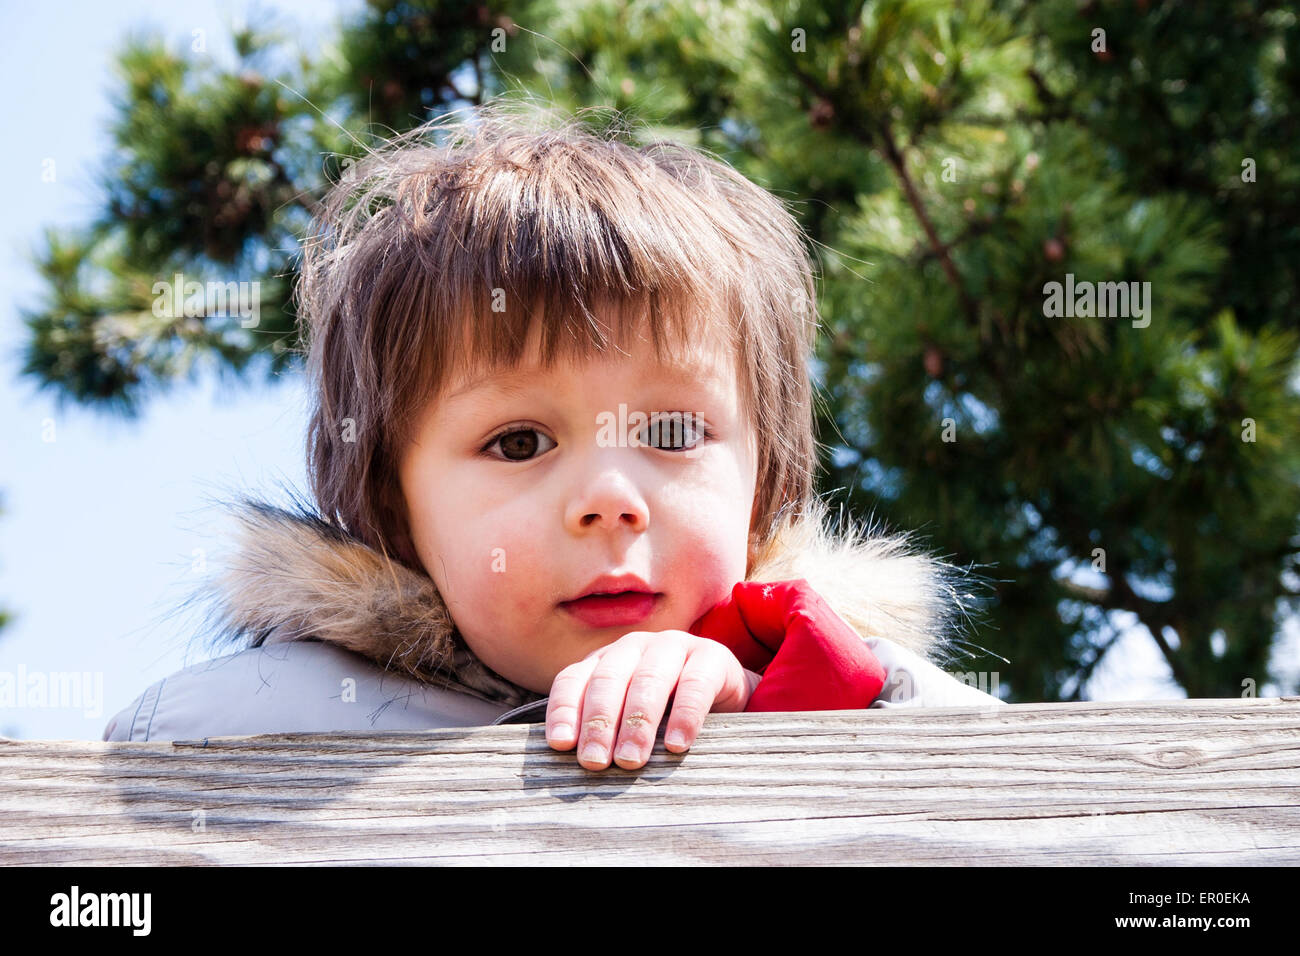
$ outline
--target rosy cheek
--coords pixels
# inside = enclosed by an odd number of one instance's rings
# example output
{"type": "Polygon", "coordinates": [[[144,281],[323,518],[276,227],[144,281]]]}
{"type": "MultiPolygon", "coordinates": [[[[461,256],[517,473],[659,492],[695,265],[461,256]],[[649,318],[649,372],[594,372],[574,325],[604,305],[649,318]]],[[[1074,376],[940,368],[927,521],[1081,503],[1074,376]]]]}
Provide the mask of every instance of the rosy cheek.
{"type": "Polygon", "coordinates": [[[529,598],[533,593],[546,590],[549,579],[546,572],[554,563],[554,556],[547,558],[547,550],[532,538],[535,534],[526,522],[509,529],[486,530],[476,535],[474,543],[469,545],[471,557],[470,563],[478,587],[484,591],[484,598],[499,611],[508,608],[516,614],[534,609],[535,601],[529,598]]]}

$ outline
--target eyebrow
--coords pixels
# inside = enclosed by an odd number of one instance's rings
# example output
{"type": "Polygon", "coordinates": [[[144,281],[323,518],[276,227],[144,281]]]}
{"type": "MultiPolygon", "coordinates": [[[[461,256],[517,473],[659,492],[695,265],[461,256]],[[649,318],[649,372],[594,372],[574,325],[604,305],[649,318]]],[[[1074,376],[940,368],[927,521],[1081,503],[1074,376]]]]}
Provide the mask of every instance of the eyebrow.
{"type": "MultiPolygon", "coordinates": [[[[508,398],[514,398],[523,395],[535,386],[529,379],[534,379],[536,372],[507,372],[492,378],[472,382],[449,394],[444,401],[448,402],[478,392],[488,392],[508,398]]],[[[712,372],[715,367],[706,363],[694,363],[684,366],[657,366],[657,381],[676,386],[702,386],[709,388],[719,383],[712,372]]]]}
{"type": "Polygon", "coordinates": [[[517,382],[497,379],[485,379],[472,382],[448,395],[444,401],[448,402],[478,392],[492,392],[509,397],[517,397],[528,391],[531,386],[521,381],[517,382]]]}

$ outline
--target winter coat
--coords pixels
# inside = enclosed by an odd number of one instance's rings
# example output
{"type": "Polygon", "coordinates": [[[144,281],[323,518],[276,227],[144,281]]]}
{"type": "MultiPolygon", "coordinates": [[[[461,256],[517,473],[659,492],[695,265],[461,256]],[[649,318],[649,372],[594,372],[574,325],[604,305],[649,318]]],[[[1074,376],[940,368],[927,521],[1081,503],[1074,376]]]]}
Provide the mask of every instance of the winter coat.
{"type": "MultiPolygon", "coordinates": [[[[114,741],[172,740],[262,733],[434,729],[544,718],[545,696],[520,688],[486,668],[464,643],[430,577],[388,558],[319,516],[300,500],[288,509],[244,498],[232,508],[239,530],[233,561],[203,592],[213,602],[210,617],[217,640],[243,649],[181,670],[155,683],[108,722],[102,739],[114,741]]],[[[944,672],[938,665],[951,658],[971,611],[973,576],[913,549],[904,535],[878,535],[856,529],[838,533],[830,529],[824,505],[818,501],[782,530],[754,560],[747,580],[765,582],[804,578],[857,633],[887,671],[885,686],[871,708],[930,706],[999,706],[1002,701],[944,672]]]]}

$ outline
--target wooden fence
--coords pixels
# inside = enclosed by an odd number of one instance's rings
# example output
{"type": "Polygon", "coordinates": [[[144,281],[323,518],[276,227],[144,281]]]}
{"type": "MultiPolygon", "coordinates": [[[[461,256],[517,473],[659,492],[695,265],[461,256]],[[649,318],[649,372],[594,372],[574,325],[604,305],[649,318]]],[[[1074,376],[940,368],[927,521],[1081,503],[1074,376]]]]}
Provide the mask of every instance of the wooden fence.
{"type": "Polygon", "coordinates": [[[420,732],[292,734],[141,743],[0,740],[0,864],[822,864],[1300,864],[1300,698],[1294,697],[809,713],[711,715],[691,753],[677,757],[661,748],[640,771],[585,772],[572,756],[548,749],[541,724],[420,732]]]}

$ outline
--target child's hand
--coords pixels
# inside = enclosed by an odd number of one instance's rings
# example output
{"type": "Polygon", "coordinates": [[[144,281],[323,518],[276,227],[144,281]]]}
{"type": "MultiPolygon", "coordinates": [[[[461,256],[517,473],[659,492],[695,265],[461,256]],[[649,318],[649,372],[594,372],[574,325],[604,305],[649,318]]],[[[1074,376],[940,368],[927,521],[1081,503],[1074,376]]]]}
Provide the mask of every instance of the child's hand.
{"type": "Polygon", "coordinates": [[[721,643],[676,629],[656,632],[632,632],[561,671],[553,681],[545,720],[548,745],[562,751],[578,746],[579,764],[593,771],[607,768],[612,751],[616,764],[625,769],[638,769],[648,761],[670,694],[675,698],[665,737],[665,748],[675,753],[685,752],[693,744],[707,712],[742,712],[761,677],[744,669],[731,651],[721,643]],[[575,742],[575,728],[582,730],[575,742]]]}

